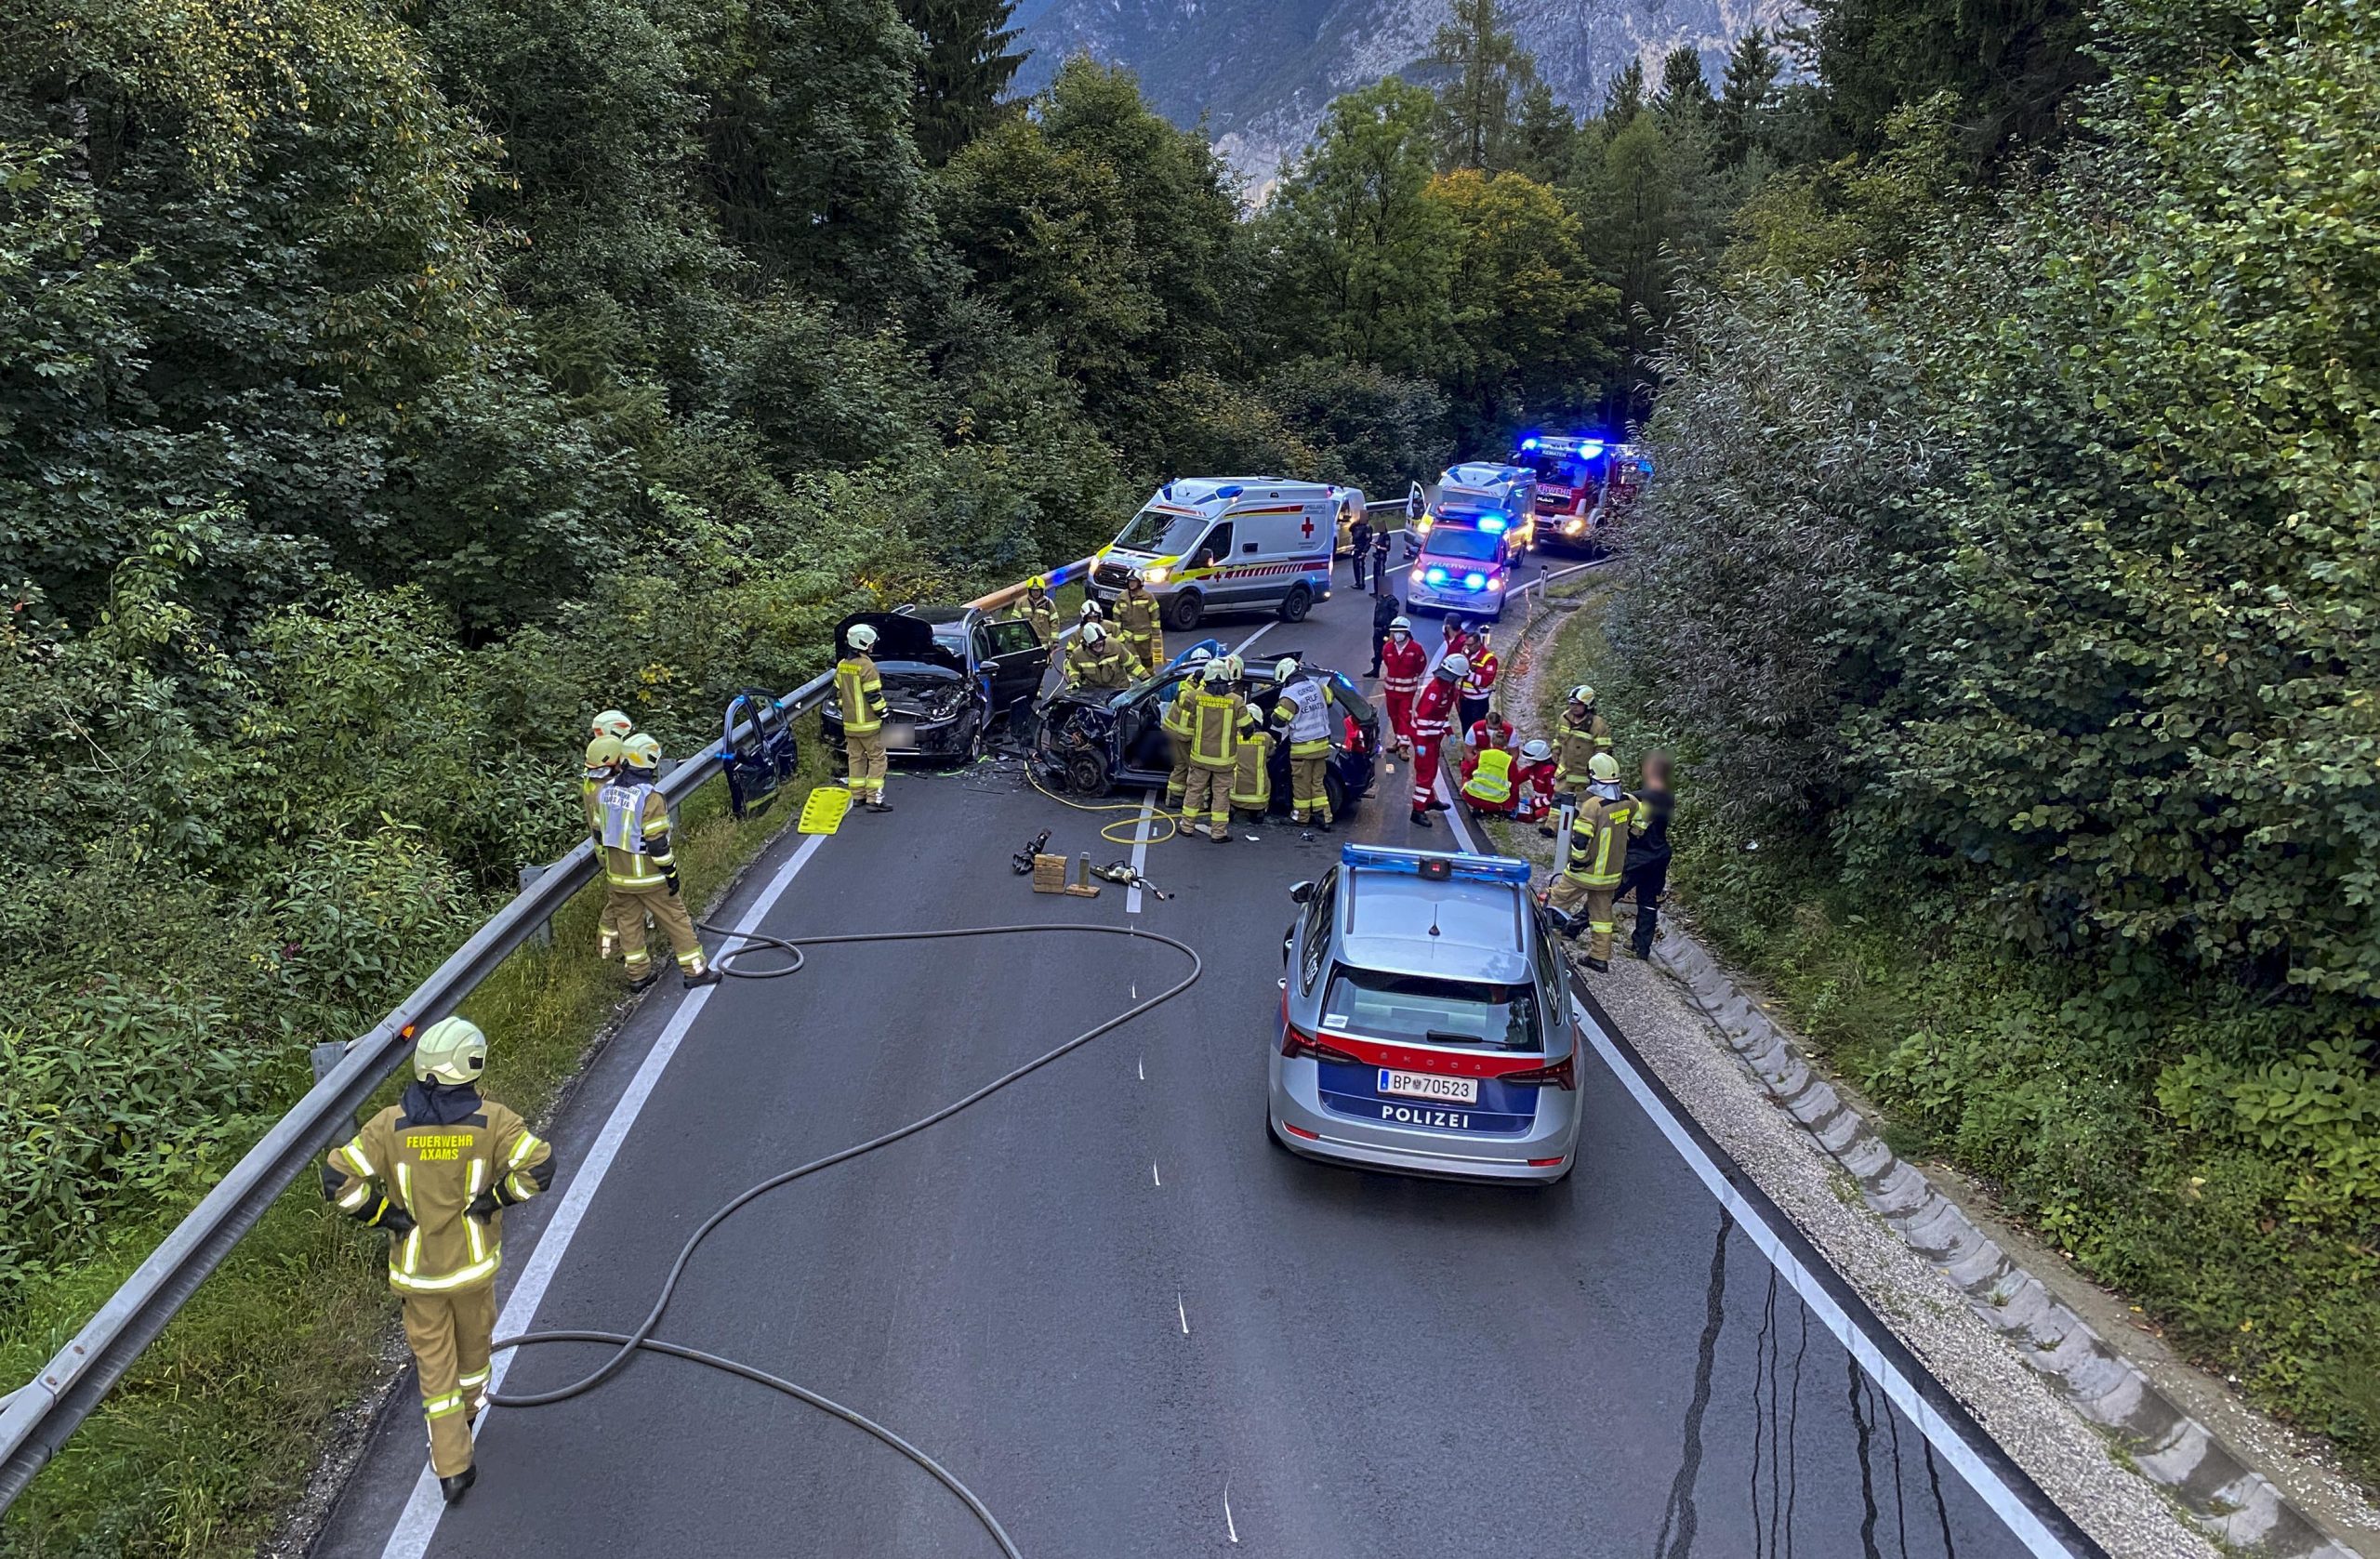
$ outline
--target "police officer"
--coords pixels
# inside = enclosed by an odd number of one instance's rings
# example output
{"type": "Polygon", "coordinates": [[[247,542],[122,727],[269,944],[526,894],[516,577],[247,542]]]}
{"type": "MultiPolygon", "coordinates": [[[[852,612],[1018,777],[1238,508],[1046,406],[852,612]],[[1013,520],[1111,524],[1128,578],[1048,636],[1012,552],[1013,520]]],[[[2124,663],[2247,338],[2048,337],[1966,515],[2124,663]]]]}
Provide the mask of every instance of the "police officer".
{"type": "Polygon", "coordinates": [[[401,1301],[404,1331],[416,1363],[432,1468],[446,1503],[458,1501],[476,1481],[471,1429],[487,1398],[504,1209],[547,1190],[554,1173],[551,1152],[514,1111],[477,1091],[488,1047],[480,1028],[458,1016],[430,1024],[416,1041],[413,1081],[401,1097],[328,1155],[322,1168],[323,1194],[350,1217],[390,1235],[387,1277],[401,1301]]]}
{"type": "MultiPolygon", "coordinates": [[[[582,798],[589,837],[600,856],[602,834],[602,812],[599,799],[602,789],[615,781],[624,764],[624,746],[621,737],[600,733],[588,743],[584,757],[582,798]]],[[[609,959],[618,945],[620,918],[628,912],[623,899],[607,886],[606,903],[599,917],[599,959],[609,959]]]]}
{"type": "Polygon", "coordinates": [[[1246,706],[1231,686],[1231,672],[1227,662],[1210,660],[1201,676],[1200,689],[1192,701],[1191,766],[1181,815],[1183,833],[1193,833],[1202,812],[1209,822],[1209,837],[1219,842],[1230,841],[1229,791],[1236,770],[1237,729],[1246,706]]]}
{"type": "Polygon", "coordinates": [[[1359,591],[1365,588],[1373,538],[1373,533],[1367,510],[1360,510],[1355,515],[1350,530],[1350,550],[1354,587],[1359,591]]]}
{"type": "Polygon", "coordinates": [[[672,841],[672,824],[666,800],[657,786],[660,748],[656,738],[641,733],[624,744],[624,768],[620,776],[599,794],[606,881],[618,898],[618,925],[631,991],[644,991],[657,980],[646,945],[646,916],[661,926],[668,937],[687,988],[716,984],[721,975],[709,967],[681,896],[672,841]]]}
{"type": "Polygon", "coordinates": [[[878,639],[877,630],[864,623],[852,627],[846,636],[851,653],[835,667],[835,689],[841,714],[849,787],[856,804],[879,813],[892,810],[882,798],[889,764],[882,729],[888,711],[880,675],[869,654],[878,639]]]}
{"type": "Polygon", "coordinates": [[[1567,867],[1550,888],[1547,903],[1558,928],[1566,934],[1576,934],[1576,912],[1583,901],[1590,937],[1587,968],[1598,971],[1607,971],[1614,932],[1614,901],[1623,878],[1628,842],[1636,823],[1636,801],[1620,788],[1618,761],[1608,753],[1597,753],[1591,761],[1588,793],[1573,823],[1567,867]]]}
{"type": "Polygon", "coordinates": [[[1614,898],[1634,897],[1635,914],[1630,951],[1634,958],[1649,959],[1658,930],[1659,906],[1664,893],[1672,850],[1667,832],[1674,804],[1671,785],[1671,760],[1665,753],[1657,750],[1646,753],[1641,765],[1642,779],[1637,796],[1638,809],[1637,833],[1627,845],[1623,880],[1614,898]]]}
{"type": "Polygon", "coordinates": [[[1144,577],[1139,570],[1128,572],[1125,586],[1116,606],[1116,622],[1128,653],[1137,660],[1140,675],[1153,672],[1163,661],[1163,641],[1158,604],[1146,591],[1144,577]]]}
{"type": "Polygon", "coordinates": [[[1170,760],[1165,803],[1172,808],[1181,805],[1187,785],[1193,731],[1191,723],[1192,700],[1197,690],[1204,667],[1213,656],[1203,644],[1190,651],[1184,674],[1172,683],[1159,725],[1168,738],[1170,760]]]}
{"type": "Polygon", "coordinates": [[[1282,694],[1275,707],[1272,722],[1277,738],[1286,742],[1289,759],[1292,820],[1301,825],[1311,824],[1318,832],[1329,832],[1333,822],[1327,792],[1327,770],[1331,748],[1329,702],[1327,691],[1314,679],[1298,679],[1299,664],[1294,658],[1282,658],[1274,667],[1274,681],[1282,694]]]}
{"type": "Polygon", "coordinates": [[[1610,728],[1596,710],[1596,693],[1590,685],[1580,684],[1572,688],[1564,712],[1557,721],[1556,754],[1558,766],[1557,787],[1566,796],[1583,793],[1591,784],[1590,762],[1598,752],[1607,754],[1611,751],[1610,728]]]}
{"type": "Polygon", "coordinates": [[[1020,608],[1022,618],[1030,625],[1038,644],[1046,649],[1057,641],[1059,610],[1049,591],[1046,576],[1035,575],[1027,583],[1025,595],[1020,608]]]}

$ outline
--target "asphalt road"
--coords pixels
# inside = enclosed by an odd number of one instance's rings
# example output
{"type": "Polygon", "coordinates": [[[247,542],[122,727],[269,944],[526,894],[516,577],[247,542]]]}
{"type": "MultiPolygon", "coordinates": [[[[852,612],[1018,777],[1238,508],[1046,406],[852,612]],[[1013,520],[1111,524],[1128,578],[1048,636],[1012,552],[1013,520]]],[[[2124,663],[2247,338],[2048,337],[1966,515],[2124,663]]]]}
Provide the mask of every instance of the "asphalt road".
{"type": "MultiPolygon", "coordinates": [[[[1735,1213],[1643,1098],[1598,1058],[1581,1069],[1587,1125],[1578,1170],[1551,1191],[1458,1187],[1322,1168],[1269,1146],[1261,1117],[1289,882],[1325,870],[1339,843],[1274,825],[1229,845],[1178,839],[1149,851],[1148,873],[1178,896],[1140,918],[1201,950],[1207,973],[1187,995],[931,1132],[780,1192],[739,1213],[699,1255],[660,1335],[793,1378],[904,1433],[976,1489],[1027,1555],[1111,1559],[1230,1549],[1289,1559],[1421,1556],[1996,1556],[2068,1552],[2019,1535],[2022,1483],[1987,1444],[1964,1463],[1886,1397],[1893,1346],[1842,1343],[1843,1290],[1813,1308],[1735,1213]]],[[[753,1181],[913,1117],[1180,977],[1178,954],[1106,938],[1025,937],[819,951],[797,979],[720,987],[688,1024],[673,991],[645,1004],[553,1130],[562,1178],[510,1231],[507,1284],[533,1266],[531,1235],[557,1215],[624,1094],[651,1084],[544,1290],[538,1327],[630,1328],[694,1222],[753,1181]],[[677,1047],[654,1081],[654,1044],[677,1047]]],[[[681,1361],[643,1354],[598,1393],[553,1408],[494,1413],[482,1428],[479,1487],[451,1513],[423,1497],[421,1425],[408,1385],[384,1418],[315,1552],[338,1555],[971,1555],[997,1551],[948,1493],[864,1434],[779,1395],[681,1361]]],[[[1058,847],[1114,859],[1092,825],[1023,787],[1012,767],[892,779],[891,816],[854,815],[812,852],[761,923],[774,932],[1126,918],[1120,889],[1086,902],[1030,894],[1006,858],[1045,826],[1058,847]]],[[[1305,626],[1269,628],[1250,654],[1289,645],[1361,674],[1368,611],[1344,586],[1305,626]]],[[[575,1345],[524,1354],[507,1389],[559,1384],[601,1357],[575,1345]]],[[[1357,837],[1407,842],[1401,767],[1359,810],[1357,837]]],[[[795,853],[788,838],[719,919],[742,916],[795,853]]],[[[1263,623],[1217,626],[1234,642],[1263,623]]]]}

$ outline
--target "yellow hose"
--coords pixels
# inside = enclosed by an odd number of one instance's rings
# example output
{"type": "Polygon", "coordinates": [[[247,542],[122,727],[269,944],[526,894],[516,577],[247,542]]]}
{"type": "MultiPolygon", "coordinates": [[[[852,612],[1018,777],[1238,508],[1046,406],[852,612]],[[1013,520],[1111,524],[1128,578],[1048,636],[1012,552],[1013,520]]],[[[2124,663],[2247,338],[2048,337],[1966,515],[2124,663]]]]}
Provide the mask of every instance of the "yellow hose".
{"type": "MultiPolygon", "coordinates": [[[[1129,846],[1141,842],[1134,837],[1118,838],[1112,831],[1117,827],[1139,828],[1142,803],[1086,803],[1070,799],[1049,790],[1028,773],[1028,783],[1044,796],[1069,809],[1089,812],[1127,812],[1135,814],[1130,820],[1119,820],[1101,827],[1099,836],[1106,842],[1129,846]]],[[[1170,813],[1152,806],[1149,816],[1152,825],[1163,823],[1163,833],[1152,832],[1147,842],[1153,844],[1169,840],[1179,833],[1178,822],[1170,813]]]]}

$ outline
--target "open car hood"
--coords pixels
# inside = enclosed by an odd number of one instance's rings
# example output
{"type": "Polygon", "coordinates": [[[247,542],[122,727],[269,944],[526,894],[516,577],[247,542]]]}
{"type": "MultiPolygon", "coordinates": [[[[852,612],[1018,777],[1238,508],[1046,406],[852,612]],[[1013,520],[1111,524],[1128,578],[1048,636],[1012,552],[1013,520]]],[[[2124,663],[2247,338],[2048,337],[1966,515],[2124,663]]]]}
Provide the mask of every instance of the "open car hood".
{"type": "Polygon", "coordinates": [[[869,612],[853,614],[838,624],[834,635],[835,654],[839,660],[851,653],[847,635],[852,628],[864,624],[875,629],[879,638],[870,656],[878,662],[906,661],[944,667],[963,676],[966,667],[961,657],[935,640],[931,624],[901,613],[869,612]]]}

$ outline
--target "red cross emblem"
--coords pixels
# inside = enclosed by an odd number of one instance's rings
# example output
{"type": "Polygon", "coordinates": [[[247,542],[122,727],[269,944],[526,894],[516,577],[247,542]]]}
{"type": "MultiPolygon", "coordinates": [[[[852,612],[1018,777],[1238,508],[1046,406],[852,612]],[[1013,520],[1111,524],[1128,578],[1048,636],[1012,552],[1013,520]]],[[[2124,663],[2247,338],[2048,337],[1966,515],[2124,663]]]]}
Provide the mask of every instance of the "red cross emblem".
{"type": "Polygon", "coordinates": [[[1301,529],[1304,537],[1308,539],[1314,535],[1316,528],[1313,519],[1309,516],[1302,522],[1301,529]]]}

